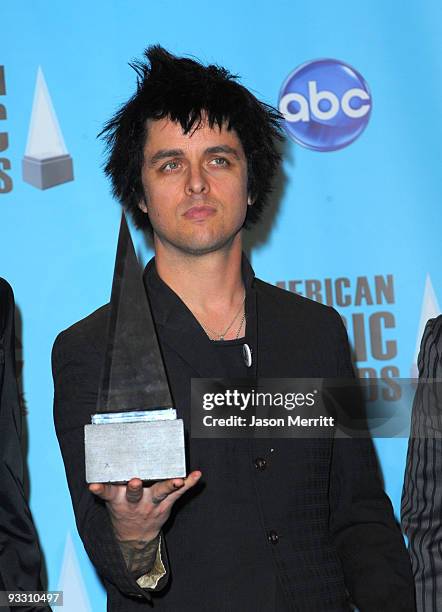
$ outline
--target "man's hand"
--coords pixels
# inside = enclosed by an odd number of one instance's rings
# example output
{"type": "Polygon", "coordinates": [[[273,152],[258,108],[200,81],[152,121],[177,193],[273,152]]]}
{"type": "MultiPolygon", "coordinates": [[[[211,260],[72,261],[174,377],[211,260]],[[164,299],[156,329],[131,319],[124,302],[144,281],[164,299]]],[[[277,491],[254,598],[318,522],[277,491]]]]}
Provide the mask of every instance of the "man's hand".
{"type": "Polygon", "coordinates": [[[134,540],[148,542],[154,540],[169,516],[174,502],[199,481],[202,472],[194,471],[185,478],[177,478],[155,483],[149,487],[143,487],[143,483],[140,479],[134,478],[125,485],[119,485],[95,483],[89,485],[89,490],[105,501],[110,515],[117,539],[121,541],[130,541],[134,540]]]}

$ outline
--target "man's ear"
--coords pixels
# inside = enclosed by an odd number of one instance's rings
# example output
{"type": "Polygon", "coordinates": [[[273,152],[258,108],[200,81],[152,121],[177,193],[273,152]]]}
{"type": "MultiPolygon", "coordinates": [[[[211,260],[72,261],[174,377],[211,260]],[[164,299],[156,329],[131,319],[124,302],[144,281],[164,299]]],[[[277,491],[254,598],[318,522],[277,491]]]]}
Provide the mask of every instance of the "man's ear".
{"type": "Polygon", "coordinates": [[[138,204],[139,209],[143,212],[147,214],[148,212],[147,204],[145,199],[143,196],[143,198],[138,204]]]}

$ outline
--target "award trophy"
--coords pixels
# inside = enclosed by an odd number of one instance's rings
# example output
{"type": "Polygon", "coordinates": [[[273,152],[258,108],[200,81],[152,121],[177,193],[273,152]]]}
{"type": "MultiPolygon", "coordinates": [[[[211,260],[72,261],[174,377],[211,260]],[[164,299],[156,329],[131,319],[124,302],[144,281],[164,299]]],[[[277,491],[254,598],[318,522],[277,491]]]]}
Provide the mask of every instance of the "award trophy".
{"type": "Polygon", "coordinates": [[[31,119],[25,155],[22,161],[22,173],[24,181],[42,190],[73,180],[73,161],[66,148],[61,130],[41,68],[38,71],[31,119]]]}
{"type": "Polygon", "coordinates": [[[97,403],[97,413],[92,415],[91,424],[84,427],[85,445],[86,479],[87,483],[126,482],[135,477],[144,480],[158,480],[186,476],[183,421],[176,418],[156,333],[140,269],[125,217],[123,212],[119,235],[111,299],[108,338],[97,403]]]}

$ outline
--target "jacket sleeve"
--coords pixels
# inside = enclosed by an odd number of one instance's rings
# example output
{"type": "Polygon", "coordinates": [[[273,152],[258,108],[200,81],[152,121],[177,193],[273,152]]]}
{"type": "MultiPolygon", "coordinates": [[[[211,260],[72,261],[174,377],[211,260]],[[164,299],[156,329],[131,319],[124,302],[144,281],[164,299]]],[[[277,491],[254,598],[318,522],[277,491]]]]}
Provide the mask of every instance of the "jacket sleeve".
{"type": "MultiPolygon", "coordinates": [[[[64,463],[78,531],[91,561],[102,578],[116,587],[124,594],[130,597],[151,599],[150,590],[140,587],[136,579],[128,570],[121,550],[114,533],[109,514],[104,501],[91,493],[88,489],[85,477],[84,426],[91,422],[91,415],[95,413],[102,362],[102,358],[97,350],[82,335],[69,330],[59,335],[54,344],[52,355],[52,364],[54,383],[54,419],[56,431],[64,463]]],[[[154,588],[159,591],[166,583],[168,578],[168,567],[166,555],[163,550],[162,559],[167,571],[154,588]]]]}
{"type": "MultiPolygon", "coordinates": [[[[25,495],[23,481],[24,461],[21,447],[22,417],[15,367],[14,295],[11,288],[5,280],[0,278],[0,589],[14,591],[42,591],[41,577],[41,553],[31,513],[25,495]]],[[[26,605],[21,608],[24,612],[31,612],[35,607],[26,605]]],[[[51,610],[49,606],[40,609],[44,612],[51,610]]]]}
{"type": "MultiPolygon", "coordinates": [[[[391,503],[382,487],[378,464],[372,441],[367,437],[334,438],[330,483],[330,531],[341,560],[347,589],[353,602],[361,612],[413,612],[415,608],[413,579],[409,559],[401,532],[395,520],[391,503]]],[[[336,327],[338,355],[338,378],[354,378],[346,331],[340,318],[336,327]]]]}
{"type": "Polygon", "coordinates": [[[428,321],[423,336],[419,356],[419,381],[414,400],[402,499],[402,523],[404,531],[408,538],[409,550],[415,582],[417,606],[418,610],[442,610],[442,558],[441,554],[442,542],[442,485],[440,476],[442,468],[442,396],[441,391],[442,369],[442,317],[428,321]]]}

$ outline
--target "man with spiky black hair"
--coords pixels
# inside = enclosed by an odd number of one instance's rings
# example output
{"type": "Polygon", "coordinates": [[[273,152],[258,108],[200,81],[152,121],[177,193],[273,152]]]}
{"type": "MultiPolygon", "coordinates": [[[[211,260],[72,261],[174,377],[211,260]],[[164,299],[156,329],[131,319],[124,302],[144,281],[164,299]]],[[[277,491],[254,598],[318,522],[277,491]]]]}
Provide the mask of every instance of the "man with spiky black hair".
{"type": "Polygon", "coordinates": [[[136,62],[131,64],[138,76],[137,92],[106,124],[101,134],[105,138],[109,153],[105,171],[111,181],[114,195],[131,214],[137,227],[152,229],[151,219],[140,206],[140,202],[145,202],[146,195],[143,183],[142,171],[145,160],[145,145],[149,135],[149,121],[167,120],[180,126],[184,135],[190,135],[206,122],[212,130],[215,126],[234,132],[241,143],[247,167],[247,189],[250,205],[246,213],[245,228],[258,219],[270,193],[275,173],[280,162],[280,156],[275,145],[277,140],[282,139],[279,113],[271,107],[259,101],[226,70],[213,65],[206,67],[190,59],[174,57],[159,46],[152,46],[145,53],[148,63],[136,62]]]}
{"type": "MultiPolygon", "coordinates": [[[[413,611],[414,607],[412,581],[408,557],[389,502],[381,487],[371,440],[295,439],[187,439],[189,476],[145,485],[135,475],[126,485],[85,484],[83,429],[95,409],[110,306],[105,306],[59,335],[54,346],[55,420],[80,534],[92,561],[107,585],[109,610],[129,612],[149,608],[178,612],[197,611],[231,612],[350,611],[352,601],[363,611],[413,611]]],[[[155,255],[144,271],[144,280],[175,406],[188,432],[190,415],[190,378],[326,378],[354,376],[345,329],[335,310],[257,280],[242,250],[243,228],[256,222],[267,201],[280,160],[276,142],[281,138],[279,113],[258,100],[223,68],[173,56],[159,46],[147,48],[144,61],[132,64],[138,75],[137,91],[106,125],[103,131],[109,154],[105,170],[112,183],[114,195],[131,215],[139,228],[151,231],[155,255]]]]}

